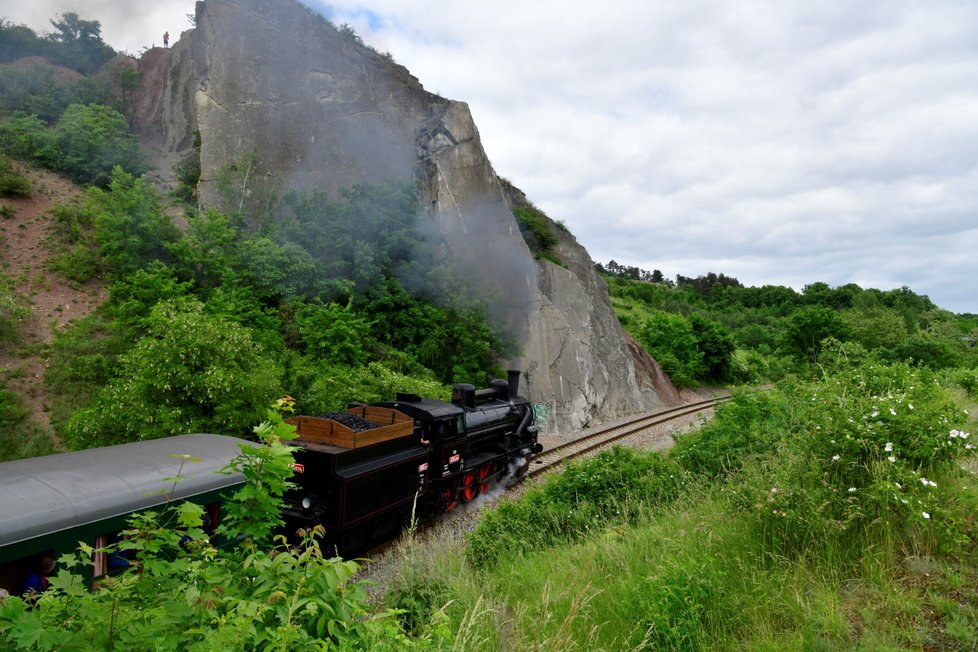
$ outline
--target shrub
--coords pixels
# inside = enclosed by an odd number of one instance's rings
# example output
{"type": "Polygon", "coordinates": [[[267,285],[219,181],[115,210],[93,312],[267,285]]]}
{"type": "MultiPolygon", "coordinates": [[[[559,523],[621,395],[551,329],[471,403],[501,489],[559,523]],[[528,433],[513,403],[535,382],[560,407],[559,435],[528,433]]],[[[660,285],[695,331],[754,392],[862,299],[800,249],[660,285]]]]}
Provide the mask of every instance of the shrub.
{"type": "Polygon", "coordinates": [[[152,308],[146,322],[147,334],[119,359],[120,371],[98,395],[92,405],[75,413],[64,426],[65,435],[75,448],[112,444],[190,432],[212,432],[236,435],[244,434],[274,396],[280,392],[281,369],[264,357],[246,329],[203,312],[203,305],[192,299],[176,299],[160,303],[152,308]]]}
{"type": "Polygon", "coordinates": [[[54,452],[53,442],[50,436],[39,426],[30,419],[28,410],[19,396],[0,385],[0,462],[49,454],[54,452]]]}
{"type": "Polygon", "coordinates": [[[779,419],[774,415],[783,404],[780,392],[767,393],[742,391],[734,393],[732,401],[718,408],[714,419],[696,430],[676,436],[676,443],[670,453],[670,459],[674,460],[687,472],[709,478],[717,478],[742,468],[749,459],[769,454],[775,450],[783,432],[777,427],[779,419]]]}
{"type": "Polygon", "coordinates": [[[87,192],[83,209],[86,214],[84,219],[94,227],[100,253],[107,265],[110,277],[114,279],[121,279],[157,260],[167,262],[172,258],[168,248],[180,239],[180,233],[168,216],[163,214],[158,194],[145,179],[137,178],[117,166],[112,170],[107,189],[92,188],[87,192]]]}
{"type": "Polygon", "coordinates": [[[51,210],[52,224],[49,248],[52,252],[49,268],[65,278],[83,283],[97,276],[104,268],[90,214],[77,205],[58,204],[51,210]]]}
{"type": "Polygon", "coordinates": [[[540,210],[532,206],[522,206],[515,209],[514,214],[522,235],[528,247],[536,258],[551,257],[553,248],[558,244],[559,239],[550,226],[548,220],[540,210]]]}
{"type": "Polygon", "coordinates": [[[636,515],[631,509],[639,504],[658,505],[679,497],[686,476],[679,467],[656,452],[639,452],[621,447],[615,447],[590,459],[568,465],[562,474],[552,477],[543,485],[529,489],[518,501],[500,503],[498,508],[485,514],[477,527],[469,534],[466,558],[475,568],[493,568],[503,554],[516,555],[574,540],[590,532],[602,529],[608,522],[628,520],[636,515]]]}
{"type": "Polygon", "coordinates": [[[29,179],[24,175],[16,170],[6,156],[0,155],[0,197],[17,197],[21,198],[30,196],[32,191],[29,179]]]}
{"type": "Polygon", "coordinates": [[[638,335],[638,339],[643,346],[656,360],[674,383],[679,386],[693,385],[697,378],[704,377],[706,369],[692,324],[683,316],[655,310],[647,320],[643,328],[638,335]]]}
{"type": "Polygon", "coordinates": [[[976,446],[968,433],[960,429],[963,416],[931,373],[901,364],[889,366],[869,363],[799,388],[808,391],[809,400],[792,408],[793,421],[787,423],[776,451],[765,463],[749,468],[740,481],[740,507],[751,515],[765,547],[776,554],[791,555],[828,544],[832,550],[860,550],[866,537],[902,540],[915,530],[941,529],[947,542],[958,541],[953,520],[942,513],[944,481],[955,473],[958,458],[975,455],[976,446]]]}
{"type": "Polygon", "coordinates": [[[957,370],[952,373],[952,381],[961,387],[972,398],[978,398],[978,368],[972,369],[961,369],[957,370]]]}
{"type": "Polygon", "coordinates": [[[299,306],[296,315],[296,327],[306,353],[326,363],[353,366],[358,366],[366,362],[363,341],[364,336],[368,333],[368,323],[366,319],[354,313],[349,305],[344,308],[336,304],[304,304],[299,306]]]}
{"type": "Polygon", "coordinates": [[[113,168],[117,166],[136,176],[147,169],[143,162],[138,139],[129,133],[129,125],[124,115],[107,106],[72,104],[67,108],[52,132],[62,155],[56,168],[78,182],[103,186],[108,184],[112,176],[113,168]]]}
{"type": "Polygon", "coordinates": [[[291,371],[288,386],[297,400],[298,407],[306,414],[323,414],[344,408],[353,403],[368,403],[394,400],[397,392],[411,393],[423,396],[447,400],[451,390],[432,379],[424,376],[408,376],[392,371],[382,363],[373,362],[363,367],[348,367],[337,365],[322,364],[317,361],[306,359],[291,371]]]}
{"type": "Polygon", "coordinates": [[[60,156],[55,136],[40,119],[33,115],[17,112],[9,119],[0,121],[0,148],[8,155],[18,159],[35,162],[47,168],[54,168],[60,156]]]}
{"type": "Polygon", "coordinates": [[[30,315],[30,309],[24,298],[17,292],[15,281],[0,272],[0,343],[10,343],[19,340],[19,324],[30,315]]]}

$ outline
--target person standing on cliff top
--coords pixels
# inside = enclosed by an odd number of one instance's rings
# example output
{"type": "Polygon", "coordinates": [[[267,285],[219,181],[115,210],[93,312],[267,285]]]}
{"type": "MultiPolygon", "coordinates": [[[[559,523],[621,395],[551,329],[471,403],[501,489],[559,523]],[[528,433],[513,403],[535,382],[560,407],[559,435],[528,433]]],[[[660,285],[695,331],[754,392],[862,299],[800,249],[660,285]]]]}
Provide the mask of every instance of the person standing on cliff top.
{"type": "Polygon", "coordinates": [[[168,47],[169,38],[169,34],[168,31],[165,31],[163,37],[163,41],[164,47],[168,47]]]}

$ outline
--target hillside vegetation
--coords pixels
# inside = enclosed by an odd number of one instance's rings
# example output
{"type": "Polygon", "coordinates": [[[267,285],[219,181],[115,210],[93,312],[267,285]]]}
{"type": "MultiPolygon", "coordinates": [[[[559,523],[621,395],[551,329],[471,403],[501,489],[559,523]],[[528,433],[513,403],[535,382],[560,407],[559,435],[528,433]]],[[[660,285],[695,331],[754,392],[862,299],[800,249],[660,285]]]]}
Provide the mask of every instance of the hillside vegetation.
{"type": "Polygon", "coordinates": [[[680,276],[674,281],[665,279],[660,272],[622,266],[613,261],[599,268],[605,275],[621,325],[645,346],[677,384],[688,385],[710,382],[758,383],[782,378],[791,373],[807,375],[823,361],[826,341],[844,343],[844,354],[854,359],[870,359],[885,363],[905,361],[939,371],[972,393],[978,380],[978,315],[956,315],[933,304],[929,298],[904,287],[886,291],[849,284],[833,288],[822,282],[812,282],[800,292],[781,286],[744,287],[737,279],[713,273],[694,278],[680,276]]]}
{"type": "MultiPolygon", "coordinates": [[[[52,169],[88,187],[80,200],[55,206],[50,215],[48,274],[81,286],[97,280],[107,287],[108,301],[92,314],[58,331],[52,344],[39,346],[18,329],[33,306],[28,286],[10,264],[0,281],[0,334],[7,348],[21,347],[21,357],[40,355],[45,361],[46,406],[53,430],[46,446],[21,397],[10,388],[12,368],[5,373],[0,419],[6,426],[1,460],[58,447],[81,448],[188,432],[218,432],[246,436],[273,399],[291,393],[305,414],[323,414],[355,402],[392,399],[397,390],[444,398],[454,382],[482,384],[501,373],[497,361],[513,348],[506,334],[488,322],[482,299],[473,297],[440,266],[435,246],[417,228],[417,193],[415,187],[354,186],[337,197],[284,193],[272,181],[254,181],[255,154],[228,163],[219,180],[221,205],[198,212],[194,195],[199,169],[185,162],[177,172],[182,184],[174,196],[164,196],[140,175],[146,168],[126,112],[132,89],[140,83],[132,68],[108,56],[96,73],[79,65],[78,77],[64,76],[44,61],[0,66],[0,180],[5,198],[31,195],[30,166],[52,169]]],[[[0,24],[4,44],[19,38],[23,51],[71,64],[71,48],[104,53],[97,24],[67,13],[51,24],[79,28],[40,38],[22,26],[0,24]]],[[[7,61],[16,59],[10,48],[1,51],[7,61]]]]}

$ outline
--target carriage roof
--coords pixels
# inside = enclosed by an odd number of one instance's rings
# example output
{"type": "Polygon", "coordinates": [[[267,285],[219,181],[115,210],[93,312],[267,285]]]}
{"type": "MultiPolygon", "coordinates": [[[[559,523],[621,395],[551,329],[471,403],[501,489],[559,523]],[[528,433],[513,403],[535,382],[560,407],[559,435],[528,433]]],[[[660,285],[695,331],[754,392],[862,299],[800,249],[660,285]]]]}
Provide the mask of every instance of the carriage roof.
{"type": "Polygon", "coordinates": [[[238,444],[249,442],[228,436],[205,434],[192,434],[0,463],[0,547],[9,545],[161,505],[169,499],[187,499],[234,486],[242,482],[241,474],[224,475],[217,473],[240,452],[238,444]],[[183,461],[182,479],[173,483],[183,461]],[[184,461],[184,454],[199,459],[199,462],[184,461]]]}

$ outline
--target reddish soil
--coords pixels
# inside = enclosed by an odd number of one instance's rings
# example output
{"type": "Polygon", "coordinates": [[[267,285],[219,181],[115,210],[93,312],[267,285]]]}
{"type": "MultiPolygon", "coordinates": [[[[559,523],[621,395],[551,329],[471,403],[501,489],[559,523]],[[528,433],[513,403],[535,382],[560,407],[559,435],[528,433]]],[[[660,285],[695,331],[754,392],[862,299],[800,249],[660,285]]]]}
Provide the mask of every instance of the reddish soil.
{"type": "Polygon", "coordinates": [[[16,290],[30,309],[30,315],[19,324],[20,341],[17,345],[0,349],[0,371],[7,383],[8,389],[20,395],[30,410],[35,421],[50,430],[50,424],[46,408],[47,396],[43,382],[48,347],[55,333],[71,322],[92,312],[107,296],[104,282],[92,281],[82,286],[59,277],[47,268],[52,255],[47,245],[52,206],[77,200],[83,194],[78,187],[61,177],[45,170],[26,168],[14,163],[31,178],[33,192],[31,197],[24,199],[3,198],[1,203],[15,212],[14,217],[0,217],[0,273],[16,281],[16,290]]]}

